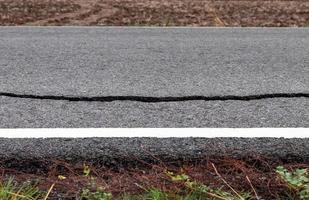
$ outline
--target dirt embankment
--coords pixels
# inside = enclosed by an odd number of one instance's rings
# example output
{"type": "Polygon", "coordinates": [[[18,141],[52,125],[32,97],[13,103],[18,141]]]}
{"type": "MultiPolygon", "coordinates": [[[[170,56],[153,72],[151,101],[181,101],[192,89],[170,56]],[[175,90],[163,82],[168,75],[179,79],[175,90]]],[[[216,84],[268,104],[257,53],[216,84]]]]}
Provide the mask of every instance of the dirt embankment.
{"type": "Polygon", "coordinates": [[[288,26],[299,26],[303,27],[309,25],[309,1],[296,1],[284,0],[278,1],[272,0],[268,1],[262,0],[182,0],[79,0],[0,0],[0,25],[103,25],[129,25],[152,26],[252,26],[273,26],[277,27],[288,26]]]}

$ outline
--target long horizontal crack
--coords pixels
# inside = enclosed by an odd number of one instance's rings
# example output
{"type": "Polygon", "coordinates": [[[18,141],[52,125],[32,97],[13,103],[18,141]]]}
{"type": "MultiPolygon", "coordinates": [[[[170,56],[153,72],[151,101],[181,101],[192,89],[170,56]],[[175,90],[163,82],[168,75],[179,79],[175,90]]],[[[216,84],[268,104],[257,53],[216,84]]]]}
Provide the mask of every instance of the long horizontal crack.
{"type": "Polygon", "coordinates": [[[12,93],[0,92],[0,96],[19,98],[31,99],[50,100],[60,100],[71,101],[94,102],[101,102],[124,101],[129,101],[146,102],[150,103],[161,102],[168,102],[191,101],[201,100],[206,101],[225,101],[229,100],[244,101],[259,100],[263,99],[282,98],[298,98],[302,97],[309,98],[309,93],[278,93],[266,94],[254,95],[238,96],[234,95],[218,96],[191,96],[169,97],[160,97],[138,96],[101,96],[85,97],[63,96],[41,95],[18,94],[12,93]]]}

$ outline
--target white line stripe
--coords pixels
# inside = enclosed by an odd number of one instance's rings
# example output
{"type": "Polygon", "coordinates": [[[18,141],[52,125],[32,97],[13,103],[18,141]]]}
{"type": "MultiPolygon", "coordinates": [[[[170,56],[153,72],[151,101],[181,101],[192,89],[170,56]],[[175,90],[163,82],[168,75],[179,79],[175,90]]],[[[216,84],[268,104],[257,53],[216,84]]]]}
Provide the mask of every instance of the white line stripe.
{"type": "Polygon", "coordinates": [[[121,129],[109,128],[96,128],[74,129],[62,129],[59,128],[55,129],[0,129],[0,137],[3,138],[77,138],[100,137],[157,137],[161,138],[176,137],[202,137],[206,138],[225,137],[243,137],[247,138],[254,137],[272,137],[276,138],[280,137],[289,138],[309,138],[309,129],[303,128],[251,128],[253,129],[241,128],[234,129],[228,128],[186,128],[182,129],[178,128],[131,128],[133,129],[125,128],[121,129]]]}

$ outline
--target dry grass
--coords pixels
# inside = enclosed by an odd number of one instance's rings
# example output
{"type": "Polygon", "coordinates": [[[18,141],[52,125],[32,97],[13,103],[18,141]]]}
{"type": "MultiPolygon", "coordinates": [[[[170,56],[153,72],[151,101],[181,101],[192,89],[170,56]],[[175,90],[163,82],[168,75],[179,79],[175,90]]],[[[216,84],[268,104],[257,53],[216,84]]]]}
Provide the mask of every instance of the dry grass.
{"type": "MultiPolygon", "coordinates": [[[[145,191],[141,188],[155,188],[167,192],[184,190],[185,186],[183,184],[171,181],[165,172],[170,171],[176,173],[182,173],[186,174],[195,180],[213,188],[223,188],[223,190],[232,192],[230,188],[221,180],[224,180],[237,191],[249,191],[254,194],[253,187],[257,195],[265,199],[274,199],[279,196],[282,199],[287,199],[287,191],[292,195],[296,195],[292,198],[297,199],[297,195],[290,191],[288,187],[277,178],[275,171],[276,166],[284,164],[279,161],[275,162],[264,158],[256,157],[241,160],[230,158],[224,158],[208,159],[192,162],[180,162],[177,164],[161,163],[163,164],[148,164],[144,162],[134,166],[120,168],[111,166],[91,166],[89,163],[90,171],[90,175],[85,177],[84,167],[82,163],[73,165],[65,162],[58,161],[54,161],[47,171],[33,172],[25,171],[9,168],[0,168],[1,175],[2,180],[12,176],[19,182],[23,182],[31,180],[33,182],[39,182],[39,186],[43,191],[48,191],[51,185],[55,184],[50,196],[55,197],[76,198],[80,193],[82,189],[89,186],[89,177],[95,177],[94,181],[96,186],[104,188],[104,191],[120,196],[124,194],[139,194],[145,191]]],[[[304,168],[309,168],[309,164],[305,163],[289,163],[284,165],[287,169],[304,168]]]]}

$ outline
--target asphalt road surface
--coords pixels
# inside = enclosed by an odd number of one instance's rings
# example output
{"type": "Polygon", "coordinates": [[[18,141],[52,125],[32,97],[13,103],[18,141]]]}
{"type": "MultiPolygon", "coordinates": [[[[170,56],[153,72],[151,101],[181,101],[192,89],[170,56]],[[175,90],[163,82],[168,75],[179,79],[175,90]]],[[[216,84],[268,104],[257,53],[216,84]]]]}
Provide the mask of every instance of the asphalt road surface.
{"type": "Polygon", "coordinates": [[[0,27],[0,128],[27,127],[309,127],[309,29],[305,28],[168,28],[73,27],[0,27]]]}
{"type": "Polygon", "coordinates": [[[50,168],[49,163],[55,160],[65,160],[73,163],[87,161],[102,164],[110,164],[119,166],[122,164],[141,164],[141,161],[153,161],[158,162],[158,158],[163,162],[169,162],[182,160],[191,161],[195,161],[198,159],[216,158],[230,156],[240,159],[253,158],[259,156],[261,160],[264,158],[286,162],[291,162],[296,161],[309,163],[309,143],[307,139],[257,138],[171,138],[167,139],[157,138],[92,138],[84,139],[80,138],[54,139],[6,139],[0,138],[0,165],[4,166],[30,169],[43,167],[50,168]]]}

